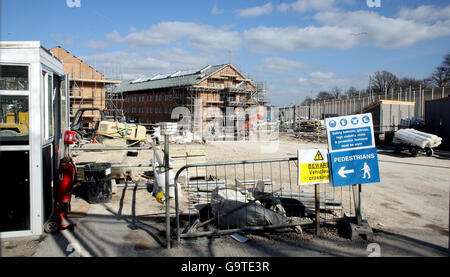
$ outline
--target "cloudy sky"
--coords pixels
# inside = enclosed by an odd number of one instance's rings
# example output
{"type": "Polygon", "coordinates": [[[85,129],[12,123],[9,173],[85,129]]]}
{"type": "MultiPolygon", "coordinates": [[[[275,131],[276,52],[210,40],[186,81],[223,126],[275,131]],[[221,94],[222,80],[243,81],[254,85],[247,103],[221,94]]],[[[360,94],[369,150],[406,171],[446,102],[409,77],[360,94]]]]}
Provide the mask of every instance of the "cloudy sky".
{"type": "Polygon", "coordinates": [[[400,77],[426,78],[450,51],[450,1],[379,0],[381,7],[374,7],[375,0],[251,0],[233,1],[227,0],[155,1],[133,0],[1,0],[0,38],[7,41],[28,40],[40,40],[46,49],[59,45],[81,58],[108,76],[128,80],[184,69],[190,69],[212,64],[232,63],[255,80],[264,82],[268,90],[268,98],[276,105],[288,105],[302,101],[306,96],[314,96],[317,92],[337,86],[344,90],[351,86],[364,89],[368,84],[368,75],[379,70],[388,70],[400,77]]]}

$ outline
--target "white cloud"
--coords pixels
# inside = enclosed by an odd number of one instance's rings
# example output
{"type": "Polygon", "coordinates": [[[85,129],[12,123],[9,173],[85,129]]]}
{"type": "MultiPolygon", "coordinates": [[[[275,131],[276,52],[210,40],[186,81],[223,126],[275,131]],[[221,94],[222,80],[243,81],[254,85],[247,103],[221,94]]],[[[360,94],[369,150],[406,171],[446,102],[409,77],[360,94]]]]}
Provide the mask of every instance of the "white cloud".
{"type": "Polygon", "coordinates": [[[98,54],[82,57],[82,59],[110,78],[116,79],[131,80],[143,77],[150,77],[157,74],[174,72],[178,70],[184,70],[196,68],[211,64],[218,64],[222,62],[221,57],[213,54],[193,54],[188,51],[178,47],[174,47],[161,50],[150,50],[140,49],[136,51],[131,51],[127,50],[98,54]]]}
{"type": "Polygon", "coordinates": [[[189,52],[188,51],[178,47],[174,47],[176,48],[162,50],[155,53],[159,59],[161,59],[170,62],[170,68],[175,71],[176,70],[182,70],[195,68],[211,64],[212,63],[217,63],[218,56],[199,54],[201,55],[194,55],[189,52]]]}
{"type": "Polygon", "coordinates": [[[87,41],[82,45],[85,47],[99,51],[103,51],[110,46],[108,42],[96,40],[91,39],[87,41]]]}
{"type": "Polygon", "coordinates": [[[371,11],[363,11],[345,12],[337,10],[318,12],[314,17],[322,26],[315,26],[299,27],[295,26],[279,27],[268,27],[262,26],[246,30],[242,33],[246,45],[250,45],[254,50],[263,51],[271,51],[275,50],[284,51],[294,51],[306,49],[319,49],[323,48],[344,49],[349,49],[361,45],[373,45],[378,48],[399,48],[411,46],[421,41],[449,36],[450,34],[450,20],[443,21],[439,21],[433,24],[401,18],[390,18],[371,11]]]}
{"type": "Polygon", "coordinates": [[[241,9],[236,11],[239,16],[246,17],[254,17],[264,15],[271,13],[274,9],[272,3],[268,3],[262,6],[259,6],[245,9],[241,9]]]}
{"type": "Polygon", "coordinates": [[[442,19],[450,19],[450,4],[446,7],[442,8],[434,8],[433,6],[423,5],[415,9],[404,8],[399,11],[398,16],[402,18],[420,21],[429,22],[442,19]]]}
{"type": "Polygon", "coordinates": [[[316,11],[332,9],[335,3],[335,0],[297,0],[297,1],[289,4],[285,3],[280,4],[277,8],[281,12],[287,12],[288,10],[292,10],[299,13],[303,13],[311,11],[316,11]]]}
{"type": "Polygon", "coordinates": [[[300,77],[298,80],[298,84],[302,90],[313,90],[317,92],[320,90],[329,90],[334,87],[338,87],[344,90],[352,86],[359,88],[366,87],[369,79],[362,75],[349,79],[345,79],[338,76],[333,72],[312,72],[306,77],[300,77]]]}
{"type": "Polygon", "coordinates": [[[375,12],[363,11],[348,12],[332,11],[317,13],[315,18],[319,21],[328,26],[334,26],[340,29],[351,31],[354,39],[359,42],[366,42],[380,48],[398,48],[410,46],[420,41],[442,37],[450,35],[450,20],[444,21],[440,21],[434,24],[428,24],[402,18],[391,18],[382,16],[375,12]]]}
{"type": "Polygon", "coordinates": [[[285,13],[289,10],[290,6],[290,5],[286,3],[281,3],[283,4],[279,4],[277,7],[278,11],[283,12],[281,13],[285,13]]]}
{"type": "Polygon", "coordinates": [[[219,9],[215,3],[211,11],[211,14],[216,15],[223,14],[224,12],[224,10],[223,9],[219,9]]]}
{"type": "Polygon", "coordinates": [[[146,76],[148,74],[150,75],[156,72],[166,72],[170,67],[170,62],[140,53],[127,51],[117,51],[113,52],[81,57],[81,59],[85,61],[104,74],[108,77],[113,78],[117,78],[116,74],[121,76],[124,80],[135,79],[138,77],[146,76]]]}
{"type": "Polygon", "coordinates": [[[264,59],[261,65],[257,67],[257,70],[277,74],[279,74],[290,71],[301,70],[305,69],[309,67],[310,66],[304,63],[304,62],[286,59],[284,58],[275,57],[273,58],[268,58],[264,59]]]}
{"type": "Polygon", "coordinates": [[[145,30],[132,32],[125,36],[121,36],[116,30],[107,35],[107,39],[114,42],[127,44],[130,48],[134,48],[160,46],[166,46],[171,43],[185,39],[187,40],[190,46],[199,51],[211,51],[227,49],[237,49],[240,45],[240,37],[237,31],[233,31],[228,28],[218,28],[208,25],[203,25],[187,22],[161,22],[145,30]]]}
{"type": "Polygon", "coordinates": [[[332,26],[324,26],[320,27],[310,26],[302,28],[294,26],[287,27],[258,27],[244,31],[243,35],[248,45],[259,51],[272,50],[293,51],[307,49],[329,48],[346,49],[353,47],[358,43],[358,38],[351,35],[354,31],[350,28],[344,28],[332,26]]]}
{"type": "Polygon", "coordinates": [[[68,46],[73,45],[73,44],[77,38],[77,36],[70,35],[56,34],[52,34],[50,35],[51,39],[55,40],[59,45],[64,46],[68,46]]]}
{"type": "Polygon", "coordinates": [[[308,75],[312,78],[317,79],[331,79],[335,77],[335,73],[331,72],[326,73],[322,72],[313,72],[308,75]]]}

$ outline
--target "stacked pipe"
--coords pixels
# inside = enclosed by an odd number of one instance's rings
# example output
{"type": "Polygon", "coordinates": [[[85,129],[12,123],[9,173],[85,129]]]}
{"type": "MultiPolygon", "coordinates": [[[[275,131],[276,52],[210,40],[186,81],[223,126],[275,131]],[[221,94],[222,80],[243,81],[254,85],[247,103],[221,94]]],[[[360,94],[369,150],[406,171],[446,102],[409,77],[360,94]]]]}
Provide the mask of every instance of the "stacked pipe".
{"type": "Polygon", "coordinates": [[[423,148],[427,147],[432,148],[439,146],[442,142],[442,138],[439,137],[435,135],[415,130],[416,129],[401,129],[396,132],[395,133],[395,138],[407,143],[423,148]]]}

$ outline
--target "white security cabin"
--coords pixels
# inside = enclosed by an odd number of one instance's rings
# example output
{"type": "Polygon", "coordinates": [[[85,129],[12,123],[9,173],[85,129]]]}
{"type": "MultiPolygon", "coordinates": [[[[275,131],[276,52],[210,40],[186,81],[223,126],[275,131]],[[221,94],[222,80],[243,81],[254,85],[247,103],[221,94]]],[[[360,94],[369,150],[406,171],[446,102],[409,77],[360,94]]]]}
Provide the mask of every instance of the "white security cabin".
{"type": "Polygon", "coordinates": [[[0,42],[0,169],[1,173],[0,190],[0,238],[21,237],[35,237],[43,234],[43,224],[51,213],[52,205],[52,188],[54,181],[58,178],[56,169],[59,165],[59,161],[63,152],[62,135],[69,126],[67,84],[67,79],[64,75],[62,62],[56,58],[36,41],[26,42],[0,42]]]}

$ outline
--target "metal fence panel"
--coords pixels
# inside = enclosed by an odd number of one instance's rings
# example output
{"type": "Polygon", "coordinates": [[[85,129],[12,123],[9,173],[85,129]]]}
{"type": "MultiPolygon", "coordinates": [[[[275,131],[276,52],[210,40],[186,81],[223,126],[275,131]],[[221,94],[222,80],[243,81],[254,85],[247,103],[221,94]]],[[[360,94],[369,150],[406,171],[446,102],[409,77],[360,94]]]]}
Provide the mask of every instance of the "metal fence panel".
{"type": "MultiPolygon", "coordinates": [[[[255,230],[285,228],[314,224],[315,208],[315,186],[298,186],[298,177],[297,157],[287,158],[232,162],[223,162],[188,165],[180,169],[175,176],[175,197],[176,227],[177,239],[209,235],[220,235],[255,230]],[[180,224],[180,214],[187,220],[187,225],[182,231],[180,224]],[[177,193],[180,187],[183,192],[181,196],[177,193]],[[199,169],[207,174],[198,175],[199,169]]],[[[320,184],[320,222],[333,222],[341,220],[345,213],[352,214],[353,204],[351,187],[334,188],[329,184],[320,184]]]]}

